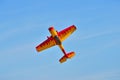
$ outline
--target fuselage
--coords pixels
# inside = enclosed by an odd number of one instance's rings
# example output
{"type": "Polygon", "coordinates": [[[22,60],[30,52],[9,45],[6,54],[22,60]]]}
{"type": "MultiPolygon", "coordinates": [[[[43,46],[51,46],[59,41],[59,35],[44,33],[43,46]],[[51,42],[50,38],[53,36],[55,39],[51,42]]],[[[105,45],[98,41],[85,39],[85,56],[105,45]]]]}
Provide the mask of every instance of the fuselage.
{"type": "Polygon", "coordinates": [[[65,56],[66,54],[66,53],[62,44],[62,42],[59,37],[57,31],[53,28],[55,27],[51,27],[48,29],[51,34],[51,35],[54,39],[56,43],[56,45],[58,45],[60,49],[61,49],[65,56]]]}
{"type": "Polygon", "coordinates": [[[54,39],[56,43],[56,45],[61,45],[62,43],[62,42],[59,37],[57,31],[53,28],[55,27],[51,27],[50,26],[49,31],[51,34],[51,35],[54,39]]]}

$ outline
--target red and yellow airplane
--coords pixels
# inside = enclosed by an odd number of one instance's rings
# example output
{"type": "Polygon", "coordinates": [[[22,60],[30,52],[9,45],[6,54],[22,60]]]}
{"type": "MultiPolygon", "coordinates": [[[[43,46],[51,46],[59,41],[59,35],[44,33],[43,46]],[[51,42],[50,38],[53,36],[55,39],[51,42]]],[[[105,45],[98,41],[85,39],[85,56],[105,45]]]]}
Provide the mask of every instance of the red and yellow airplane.
{"type": "Polygon", "coordinates": [[[71,25],[73,26],[68,27],[65,29],[59,32],[58,32],[53,28],[55,27],[51,27],[48,29],[51,34],[51,36],[46,38],[48,39],[46,40],[37,46],[36,49],[39,53],[40,52],[44,50],[53,46],[58,45],[61,50],[64,54],[64,56],[58,61],[61,63],[65,62],[66,60],[71,58],[76,54],[73,52],[66,53],[66,52],[62,44],[62,42],[76,30],[76,26],[75,25],[71,25]]]}

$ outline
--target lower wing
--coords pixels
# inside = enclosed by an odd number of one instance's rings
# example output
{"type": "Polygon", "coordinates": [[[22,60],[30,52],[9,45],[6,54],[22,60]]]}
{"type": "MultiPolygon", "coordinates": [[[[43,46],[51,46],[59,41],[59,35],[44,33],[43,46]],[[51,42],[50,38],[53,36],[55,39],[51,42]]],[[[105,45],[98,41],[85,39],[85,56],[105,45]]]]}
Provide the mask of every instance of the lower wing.
{"type": "Polygon", "coordinates": [[[36,49],[38,52],[42,51],[56,45],[56,43],[52,36],[50,37],[46,40],[37,46],[36,49]]]}

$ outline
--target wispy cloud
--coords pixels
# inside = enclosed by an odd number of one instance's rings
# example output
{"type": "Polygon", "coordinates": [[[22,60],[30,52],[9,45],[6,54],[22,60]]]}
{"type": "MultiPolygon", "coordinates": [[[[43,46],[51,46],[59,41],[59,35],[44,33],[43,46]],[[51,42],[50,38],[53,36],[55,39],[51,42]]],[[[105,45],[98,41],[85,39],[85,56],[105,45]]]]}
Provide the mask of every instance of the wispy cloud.
{"type": "Polygon", "coordinates": [[[1,36],[0,41],[1,42],[16,34],[17,32],[18,34],[18,29],[14,29],[10,30],[6,30],[6,31],[1,33],[0,36],[1,36]]]}
{"type": "Polygon", "coordinates": [[[14,53],[19,52],[24,50],[25,52],[27,48],[28,49],[31,48],[36,45],[36,42],[26,42],[28,43],[22,42],[24,43],[18,43],[17,45],[17,43],[14,45],[8,48],[1,50],[0,53],[2,52],[5,53],[14,53]]]}
{"type": "Polygon", "coordinates": [[[120,71],[119,70],[117,71],[113,71],[103,72],[91,75],[89,75],[81,77],[78,79],[76,80],[109,80],[110,79],[115,80],[119,80],[120,78],[120,71]]]}
{"type": "Polygon", "coordinates": [[[120,35],[120,30],[119,29],[115,30],[114,29],[112,30],[107,30],[99,32],[95,32],[95,33],[92,32],[88,34],[82,35],[81,35],[80,31],[78,34],[80,35],[76,35],[72,36],[72,39],[79,40],[87,40],[99,37],[110,35],[115,33],[119,33],[120,35]]]}
{"type": "MultiPolygon", "coordinates": [[[[0,32],[1,39],[0,37],[0,42],[4,42],[2,41],[7,40],[10,38],[14,36],[17,38],[18,37],[20,36],[15,36],[16,35],[26,33],[32,32],[33,31],[38,29],[36,28],[41,28],[37,26],[39,25],[33,25],[27,24],[29,25],[26,25],[22,27],[17,27],[16,29],[16,27],[6,30],[3,31],[5,32],[0,32]]],[[[34,34],[34,33],[33,32],[33,34],[34,34]]]]}
{"type": "Polygon", "coordinates": [[[111,31],[106,31],[98,32],[93,34],[89,34],[85,36],[81,36],[80,39],[81,40],[85,40],[94,38],[98,37],[102,37],[103,36],[112,34],[118,32],[120,32],[120,31],[116,30],[115,31],[113,30],[114,31],[109,30],[111,31]]]}
{"type": "Polygon", "coordinates": [[[108,48],[118,45],[120,45],[120,39],[115,39],[117,40],[113,40],[111,43],[107,43],[102,47],[104,48],[108,48]]]}

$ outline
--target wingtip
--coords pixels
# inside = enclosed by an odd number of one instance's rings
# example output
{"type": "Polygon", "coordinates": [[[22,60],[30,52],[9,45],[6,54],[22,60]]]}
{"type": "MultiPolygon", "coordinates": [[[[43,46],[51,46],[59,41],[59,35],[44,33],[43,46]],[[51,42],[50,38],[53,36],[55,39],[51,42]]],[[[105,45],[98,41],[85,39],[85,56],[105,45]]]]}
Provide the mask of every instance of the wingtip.
{"type": "Polygon", "coordinates": [[[35,48],[37,52],[41,52],[40,51],[37,47],[35,48]]]}
{"type": "Polygon", "coordinates": [[[78,28],[74,25],[72,25],[75,27],[76,30],[78,28]]]}
{"type": "Polygon", "coordinates": [[[70,26],[74,27],[75,31],[77,28],[74,24],[70,26]]]}

